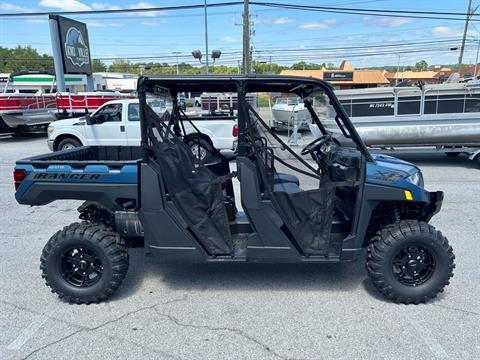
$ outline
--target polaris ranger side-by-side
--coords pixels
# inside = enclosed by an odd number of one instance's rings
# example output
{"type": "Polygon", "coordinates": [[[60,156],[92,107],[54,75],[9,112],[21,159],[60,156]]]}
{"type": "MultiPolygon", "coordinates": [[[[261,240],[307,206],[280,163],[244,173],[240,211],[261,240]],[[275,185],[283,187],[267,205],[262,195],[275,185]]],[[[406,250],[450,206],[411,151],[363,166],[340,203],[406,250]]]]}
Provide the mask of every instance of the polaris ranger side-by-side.
{"type": "Polygon", "coordinates": [[[442,291],[453,275],[454,255],[447,239],[428,222],[440,209],[444,193],[425,191],[421,172],[416,166],[389,156],[370,154],[328,84],[312,78],[276,76],[245,76],[172,77],[142,76],[138,83],[142,137],[141,147],[84,147],[28,158],[17,162],[14,174],[17,201],[22,204],[41,205],[60,199],[87,200],[79,209],[82,222],[72,224],[57,232],[47,243],[41,256],[41,270],[48,286],[62,298],[74,303],[89,303],[104,300],[118,288],[127,273],[129,238],[141,238],[146,249],[165,260],[225,262],[341,262],[361,259],[364,247],[368,249],[366,261],[368,275],[377,289],[390,300],[405,303],[425,302],[442,291]],[[215,151],[209,163],[201,163],[182,140],[188,118],[179,106],[176,95],[181,92],[229,92],[238,94],[238,149],[234,157],[215,151]],[[289,93],[300,97],[323,135],[296,153],[276,134],[246,99],[249,94],[259,92],[289,93]],[[152,97],[162,98],[169,105],[161,110],[152,108],[147,104],[152,97]],[[339,128],[331,132],[321,121],[329,116],[339,128]],[[233,182],[239,181],[240,199],[236,203],[233,182]],[[233,161],[236,171],[229,170],[233,161]]]}

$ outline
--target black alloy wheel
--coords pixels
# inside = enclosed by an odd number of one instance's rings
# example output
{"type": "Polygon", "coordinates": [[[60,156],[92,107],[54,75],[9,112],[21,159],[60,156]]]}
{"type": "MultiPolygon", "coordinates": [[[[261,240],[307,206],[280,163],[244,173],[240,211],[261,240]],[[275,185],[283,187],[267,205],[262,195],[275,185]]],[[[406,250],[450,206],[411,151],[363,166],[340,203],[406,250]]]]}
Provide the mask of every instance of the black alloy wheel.
{"type": "Polygon", "coordinates": [[[65,281],[73,286],[80,287],[88,287],[93,285],[99,281],[103,272],[103,266],[100,257],[91,249],[87,246],[83,245],[81,247],[77,246],[70,249],[62,256],[60,263],[61,269],[60,268],[61,274],[65,281]]]}
{"type": "Polygon", "coordinates": [[[443,292],[446,285],[448,285],[453,274],[455,256],[452,249],[447,240],[440,232],[427,223],[414,220],[403,220],[398,223],[383,226],[370,241],[368,248],[367,264],[367,272],[374,286],[387,298],[395,302],[407,304],[425,302],[443,292]]]}
{"type": "Polygon", "coordinates": [[[418,286],[428,281],[434,272],[435,268],[435,259],[432,253],[427,248],[413,244],[410,244],[399,251],[393,260],[392,270],[396,279],[401,283],[408,286],[418,286]]]}
{"type": "Polygon", "coordinates": [[[126,247],[122,244],[118,234],[113,229],[102,223],[85,222],[81,223],[74,223],[66,227],[52,236],[43,249],[40,268],[47,285],[61,298],[71,303],[86,304],[105,300],[119,287],[125,277],[128,270],[128,255],[126,247]]]}

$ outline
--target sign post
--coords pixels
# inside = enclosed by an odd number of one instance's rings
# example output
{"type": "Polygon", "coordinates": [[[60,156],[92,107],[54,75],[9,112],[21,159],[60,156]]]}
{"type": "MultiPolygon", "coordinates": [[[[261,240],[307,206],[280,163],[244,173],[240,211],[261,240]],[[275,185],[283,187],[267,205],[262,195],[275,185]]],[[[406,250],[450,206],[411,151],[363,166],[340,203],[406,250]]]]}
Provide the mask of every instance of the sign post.
{"type": "Polygon", "coordinates": [[[62,58],[61,45],[59,34],[58,25],[56,20],[50,17],[49,20],[50,33],[52,46],[54,63],[57,92],[66,92],[64,73],[62,58]]]}
{"type": "Polygon", "coordinates": [[[71,19],[56,15],[50,15],[49,20],[53,51],[55,70],[57,85],[57,91],[66,91],[64,77],[65,73],[70,74],[83,74],[87,75],[87,83],[88,91],[94,91],[89,42],[86,24],[71,19]]]}

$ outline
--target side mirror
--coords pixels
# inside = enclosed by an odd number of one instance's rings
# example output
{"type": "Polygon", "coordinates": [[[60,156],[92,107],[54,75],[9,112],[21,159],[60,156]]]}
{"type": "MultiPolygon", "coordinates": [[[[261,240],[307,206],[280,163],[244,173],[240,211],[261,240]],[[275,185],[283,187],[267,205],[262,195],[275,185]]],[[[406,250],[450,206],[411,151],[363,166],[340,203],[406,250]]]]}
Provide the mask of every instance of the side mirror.
{"type": "Polygon", "coordinates": [[[85,116],[86,124],[89,125],[93,125],[94,123],[94,122],[91,117],[90,114],[86,114],[85,116]]]}

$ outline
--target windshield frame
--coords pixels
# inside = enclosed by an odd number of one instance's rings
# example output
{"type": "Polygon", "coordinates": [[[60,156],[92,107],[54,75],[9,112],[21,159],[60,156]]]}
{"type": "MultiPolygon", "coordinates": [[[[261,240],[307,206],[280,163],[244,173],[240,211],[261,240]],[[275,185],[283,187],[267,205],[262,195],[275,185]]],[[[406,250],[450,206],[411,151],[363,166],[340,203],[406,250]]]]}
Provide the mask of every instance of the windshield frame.
{"type": "Polygon", "coordinates": [[[360,137],[354,126],[340,102],[334,93],[332,88],[330,85],[326,86],[322,83],[317,83],[318,86],[311,89],[302,96],[303,101],[313,120],[325,136],[328,132],[316,113],[309,100],[307,98],[316,92],[322,92],[327,95],[331,105],[336,112],[335,121],[337,125],[344,135],[346,134],[345,129],[347,130],[349,135],[348,138],[354,141],[360,151],[365,154],[368,161],[374,162],[374,160],[363,141],[360,137]],[[310,106],[306,105],[310,102],[310,106]]]}

